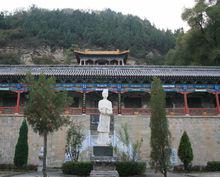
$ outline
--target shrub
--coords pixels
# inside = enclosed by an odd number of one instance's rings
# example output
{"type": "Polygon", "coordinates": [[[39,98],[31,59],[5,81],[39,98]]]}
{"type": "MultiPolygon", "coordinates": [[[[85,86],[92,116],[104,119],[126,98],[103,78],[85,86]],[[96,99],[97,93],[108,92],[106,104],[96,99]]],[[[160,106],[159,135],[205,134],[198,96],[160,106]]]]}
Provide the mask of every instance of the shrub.
{"type": "MultiPolygon", "coordinates": [[[[140,175],[144,174],[144,173],[146,169],[146,163],[144,162],[139,162],[128,161],[124,162],[117,162],[116,165],[116,169],[118,172],[120,176],[125,176],[140,175]]],[[[64,174],[81,175],[85,175],[83,176],[89,175],[92,169],[93,169],[92,164],[91,162],[67,162],[62,165],[62,170],[64,174]]]]}
{"type": "MultiPolygon", "coordinates": [[[[146,167],[146,163],[144,162],[138,162],[128,161],[126,162],[117,162],[116,165],[116,169],[118,172],[120,176],[125,176],[140,175],[144,174],[146,167]]],[[[92,166],[92,162],[67,162],[63,164],[62,169],[63,173],[65,174],[78,175],[82,175],[84,176],[89,175],[93,167],[92,166]]]]}
{"type": "Polygon", "coordinates": [[[220,161],[209,161],[211,162],[207,162],[206,170],[209,171],[220,171],[220,161]]]}
{"type": "Polygon", "coordinates": [[[116,169],[118,172],[120,176],[128,176],[137,175],[141,175],[145,172],[146,168],[146,163],[144,162],[139,162],[128,161],[124,162],[117,162],[116,165],[116,169]]]}
{"type": "Polygon", "coordinates": [[[189,138],[186,132],[184,130],[184,132],[181,138],[178,150],[178,155],[180,159],[183,163],[184,165],[184,169],[187,170],[191,170],[188,168],[190,163],[192,162],[193,158],[193,152],[189,138]]]}
{"type": "Polygon", "coordinates": [[[92,163],[90,162],[67,162],[62,165],[62,170],[64,174],[80,175],[82,176],[82,175],[84,176],[89,175],[91,171],[93,168],[92,163]]]}

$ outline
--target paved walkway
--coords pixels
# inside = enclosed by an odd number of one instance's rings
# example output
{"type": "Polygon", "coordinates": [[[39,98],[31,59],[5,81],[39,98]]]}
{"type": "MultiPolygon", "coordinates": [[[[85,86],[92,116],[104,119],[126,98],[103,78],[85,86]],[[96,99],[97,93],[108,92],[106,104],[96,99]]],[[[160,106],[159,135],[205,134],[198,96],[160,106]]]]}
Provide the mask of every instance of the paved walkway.
{"type": "MultiPolygon", "coordinates": [[[[211,173],[211,172],[209,173],[194,173],[190,174],[180,173],[168,173],[167,177],[220,177],[220,172],[216,173],[215,172],[211,173]]],[[[42,177],[42,173],[34,172],[35,173],[18,174],[14,174],[13,176],[12,172],[8,172],[8,174],[5,173],[4,175],[0,173],[0,177],[42,177]]],[[[48,177],[76,177],[78,176],[69,175],[65,175],[60,171],[56,171],[52,172],[48,172],[48,177]]],[[[156,173],[149,171],[147,171],[146,176],[147,177],[163,177],[163,175],[159,173],[154,174],[156,173]]],[[[145,177],[144,175],[143,177],[145,177]]]]}
{"type": "MultiPolygon", "coordinates": [[[[192,173],[188,174],[186,173],[187,174],[183,173],[168,173],[167,177],[220,177],[220,172],[211,172],[207,173],[192,173]]],[[[147,173],[147,177],[163,177],[163,175],[158,173],[159,174],[151,173],[147,173]]]]}
{"type": "Polygon", "coordinates": [[[186,176],[191,177],[220,177],[220,172],[210,172],[208,173],[197,173],[189,174],[186,176]]]}
{"type": "MultiPolygon", "coordinates": [[[[20,174],[22,173],[16,174],[9,173],[1,176],[0,177],[41,177],[43,176],[42,173],[37,172],[33,172],[31,173],[26,173],[20,174]]],[[[53,172],[48,172],[48,177],[71,177],[69,176],[73,177],[77,177],[76,176],[70,175],[65,175],[60,171],[55,171],[53,172]]]]}
{"type": "MultiPolygon", "coordinates": [[[[13,174],[2,176],[3,177],[42,177],[42,173],[34,172],[35,173],[29,173],[23,174],[11,175],[13,174]]],[[[73,177],[77,177],[78,176],[68,175],[61,174],[63,173],[60,171],[54,171],[56,172],[48,172],[48,177],[71,177],[69,176],[73,177]]],[[[152,172],[150,172],[145,176],[142,177],[162,177],[162,175],[158,173],[156,174],[152,172]]],[[[179,175],[169,173],[168,176],[169,177],[186,177],[185,175],[181,175],[177,174],[179,175]]],[[[139,175],[138,177],[140,177],[139,175]]]]}
{"type": "MultiPolygon", "coordinates": [[[[152,171],[147,172],[149,171],[146,172],[146,177],[163,177],[163,175],[162,174],[158,172],[159,173],[155,173],[152,171]]],[[[186,177],[186,175],[185,174],[181,174],[171,173],[168,172],[167,177],[186,177]]]]}
{"type": "MultiPolygon", "coordinates": [[[[220,172],[210,172],[208,173],[168,173],[167,177],[220,177],[220,172]]],[[[163,175],[159,173],[155,174],[154,172],[147,172],[146,175],[147,173],[147,177],[163,177],[163,175]]]]}

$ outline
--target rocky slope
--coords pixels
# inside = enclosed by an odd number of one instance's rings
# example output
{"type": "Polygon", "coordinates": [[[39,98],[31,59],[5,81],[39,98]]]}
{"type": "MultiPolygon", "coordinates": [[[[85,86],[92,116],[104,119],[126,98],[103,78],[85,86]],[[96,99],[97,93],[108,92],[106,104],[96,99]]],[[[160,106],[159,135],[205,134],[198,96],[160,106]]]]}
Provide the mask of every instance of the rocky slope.
{"type": "MultiPolygon", "coordinates": [[[[42,65],[49,64],[53,65],[54,64],[77,64],[74,54],[73,50],[60,48],[52,49],[49,47],[33,48],[29,48],[7,47],[3,47],[5,48],[0,48],[0,64],[12,64],[33,65],[41,64],[42,65]]],[[[142,60],[129,56],[127,64],[131,65],[140,64],[144,64],[146,63],[142,60]]]]}

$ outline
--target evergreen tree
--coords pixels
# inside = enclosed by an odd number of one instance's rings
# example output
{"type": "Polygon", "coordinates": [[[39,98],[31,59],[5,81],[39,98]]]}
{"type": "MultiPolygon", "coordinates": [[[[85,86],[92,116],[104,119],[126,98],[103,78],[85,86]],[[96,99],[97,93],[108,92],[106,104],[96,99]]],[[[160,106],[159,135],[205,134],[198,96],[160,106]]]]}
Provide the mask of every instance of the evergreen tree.
{"type": "Polygon", "coordinates": [[[55,82],[55,78],[51,77],[47,78],[42,73],[36,81],[31,75],[27,75],[26,81],[29,87],[29,91],[28,98],[24,114],[27,118],[28,123],[32,126],[33,130],[41,136],[43,136],[44,141],[43,166],[43,177],[47,177],[46,161],[47,151],[47,136],[48,134],[58,130],[63,125],[68,122],[68,117],[62,116],[64,109],[70,102],[69,98],[65,92],[59,92],[54,89],[55,82]]]}
{"type": "Polygon", "coordinates": [[[165,93],[162,87],[162,85],[160,79],[156,78],[154,78],[151,87],[151,97],[150,101],[151,109],[151,117],[150,121],[151,133],[151,163],[152,167],[156,169],[156,171],[159,170],[164,176],[165,177],[167,176],[167,170],[169,166],[170,158],[170,133],[168,127],[168,122],[166,117],[165,106],[165,93]]]}
{"type": "Polygon", "coordinates": [[[190,169],[188,168],[190,163],[192,162],[193,158],[193,152],[189,138],[186,132],[184,130],[184,132],[181,138],[178,150],[178,155],[181,161],[182,161],[184,165],[184,169],[186,170],[190,169]]]}
{"type": "Polygon", "coordinates": [[[60,47],[66,49],[71,48],[72,45],[78,45],[82,48],[113,50],[118,49],[122,50],[129,49],[132,57],[144,60],[146,56],[149,52],[153,52],[156,56],[156,57],[151,60],[155,65],[157,63],[157,55],[162,57],[163,59],[168,50],[175,47],[175,35],[169,30],[159,30],[146,19],[144,20],[136,16],[130,15],[123,15],[120,13],[115,12],[109,9],[102,11],[92,11],[88,12],[84,11],[70,9],[56,10],[50,10],[38,8],[36,6],[32,6],[29,10],[16,11],[13,13],[8,13],[0,12],[0,46],[15,46],[20,45],[27,47],[49,46],[53,48],[60,47]]]}
{"type": "Polygon", "coordinates": [[[28,157],[28,128],[26,120],[24,119],[20,128],[19,134],[18,141],[16,145],[14,159],[14,165],[17,167],[25,167],[27,165],[28,157]]]}

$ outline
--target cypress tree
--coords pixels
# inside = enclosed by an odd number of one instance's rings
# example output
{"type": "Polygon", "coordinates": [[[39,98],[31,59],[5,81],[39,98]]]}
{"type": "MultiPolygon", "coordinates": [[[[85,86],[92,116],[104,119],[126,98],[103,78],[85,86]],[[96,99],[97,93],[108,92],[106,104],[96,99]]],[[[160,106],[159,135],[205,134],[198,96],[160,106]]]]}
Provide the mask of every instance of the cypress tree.
{"type": "Polygon", "coordinates": [[[186,132],[184,130],[184,132],[181,138],[178,150],[178,155],[180,159],[183,163],[184,164],[184,168],[185,170],[189,170],[189,168],[188,168],[190,163],[192,162],[193,158],[193,152],[189,138],[186,132]]]}
{"type": "Polygon", "coordinates": [[[15,166],[20,168],[21,167],[25,167],[27,165],[28,157],[28,128],[26,120],[24,119],[20,128],[18,140],[15,148],[14,163],[15,166]]]}
{"type": "Polygon", "coordinates": [[[151,117],[150,121],[151,133],[151,163],[152,167],[161,172],[164,176],[165,177],[167,176],[167,170],[169,166],[170,160],[170,133],[168,127],[168,122],[166,117],[165,104],[165,93],[162,86],[160,79],[156,78],[154,78],[151,87],[151,97],[150,101],[151,109],[151,117]]]}

